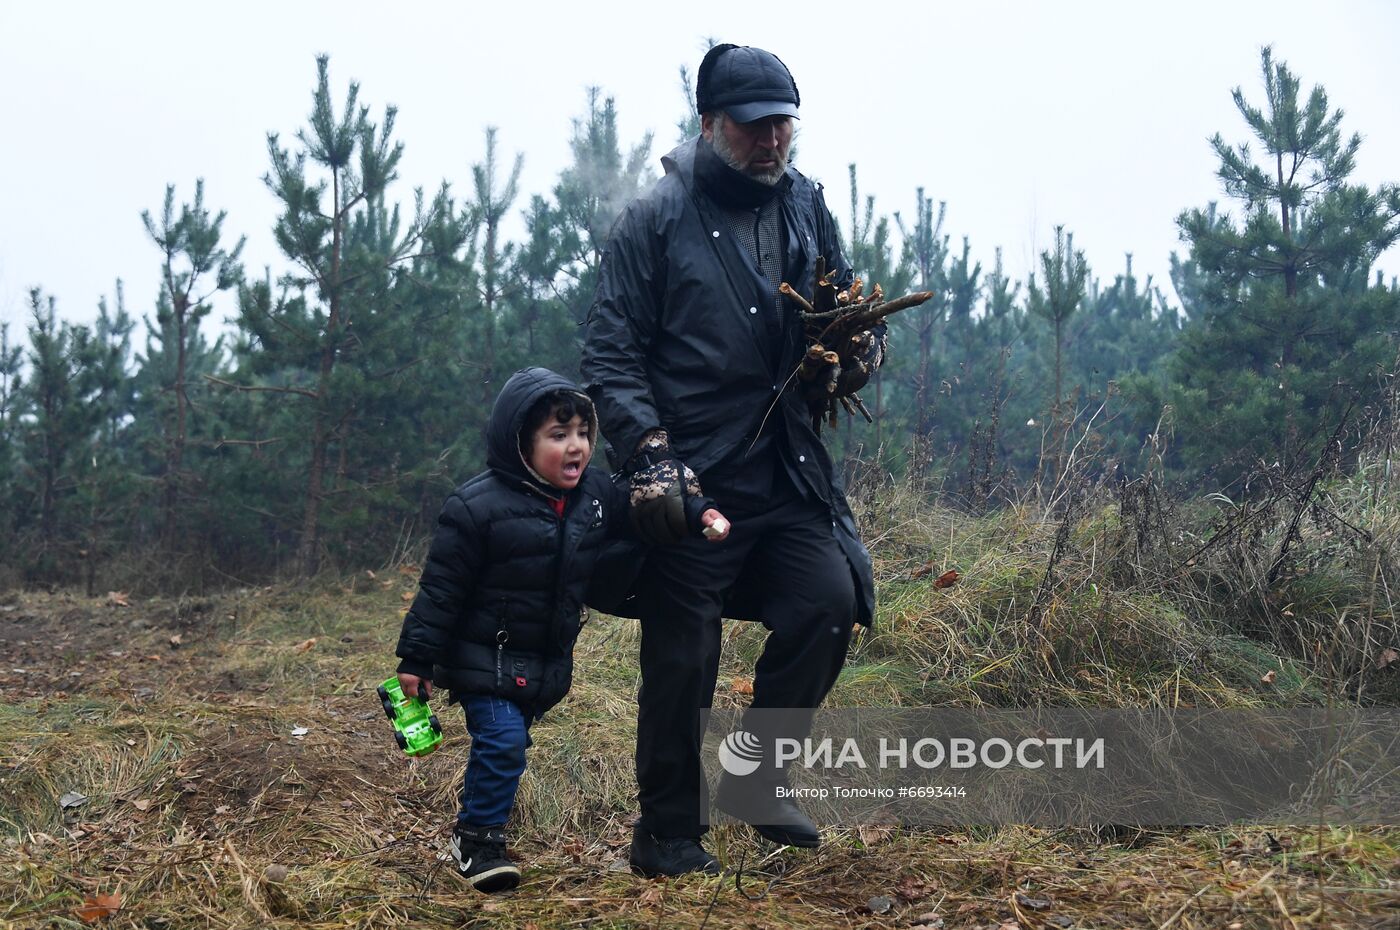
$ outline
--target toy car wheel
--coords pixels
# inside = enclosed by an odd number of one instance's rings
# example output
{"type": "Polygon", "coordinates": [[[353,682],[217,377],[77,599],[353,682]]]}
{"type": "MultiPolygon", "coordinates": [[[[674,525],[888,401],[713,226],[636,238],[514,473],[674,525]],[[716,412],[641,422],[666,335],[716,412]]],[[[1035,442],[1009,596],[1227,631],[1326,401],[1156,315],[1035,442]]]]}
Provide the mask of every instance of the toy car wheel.
{"type": "Polygon", "coordinates": [[[406,750],[408,747],[408,741],[404,734],[396,731],[395,736],[396,741],[400,749],[406,750]]]}
{"type": "Polygon", "coordinates": [[[433,732],[439,734],[443,731],[441,725],[436,715],[429,715],[428,723],[433,732]]]}
{"type": "Polygon", "coordinates": [[[382,703],[389,700],[389,694],[386,688],[382,685],[377,687],[377,693],[382,703]]]}
{"type": "Polygon", "coordinates": [[[395,719],[396,715],[395,709],[391,701],[386,698],[383,702],[383,707],[387,716],[391,721],[395,719]]]}

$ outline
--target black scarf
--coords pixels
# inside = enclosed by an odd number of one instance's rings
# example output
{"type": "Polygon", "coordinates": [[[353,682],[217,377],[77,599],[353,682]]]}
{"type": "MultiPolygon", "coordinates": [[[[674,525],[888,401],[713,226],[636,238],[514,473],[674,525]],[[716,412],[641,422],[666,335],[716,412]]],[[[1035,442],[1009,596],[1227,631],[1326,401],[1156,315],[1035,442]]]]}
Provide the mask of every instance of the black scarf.
{"type": "Polygon", "coordinates": [[[697,140],[695,164],[695,174],[698,182],[708,196],[725,207],[736,209],[757,209],[773,198],[786,192],[792,183],[791,177],[785,173],[776,184],[769,185],[748,176],[732,167],[721,158],[710,143],[702,137],[697,140]]]}

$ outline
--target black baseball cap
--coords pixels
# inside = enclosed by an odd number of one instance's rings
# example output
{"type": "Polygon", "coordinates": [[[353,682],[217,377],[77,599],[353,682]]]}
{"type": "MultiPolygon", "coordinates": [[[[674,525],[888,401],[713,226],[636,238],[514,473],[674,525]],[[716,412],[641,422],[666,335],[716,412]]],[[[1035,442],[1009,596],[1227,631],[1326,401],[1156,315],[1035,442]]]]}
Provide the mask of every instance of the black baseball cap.
{"type": "Polygon", "coordinates": [[[697,73],[697,109],[700,113],[722,110],[737,122],[746,123],[772,116],[799,117],[800,96],[792,75],[779,58],[768,51],[753,47],[720,44],[715,46],[706,54],[697,73]]]}

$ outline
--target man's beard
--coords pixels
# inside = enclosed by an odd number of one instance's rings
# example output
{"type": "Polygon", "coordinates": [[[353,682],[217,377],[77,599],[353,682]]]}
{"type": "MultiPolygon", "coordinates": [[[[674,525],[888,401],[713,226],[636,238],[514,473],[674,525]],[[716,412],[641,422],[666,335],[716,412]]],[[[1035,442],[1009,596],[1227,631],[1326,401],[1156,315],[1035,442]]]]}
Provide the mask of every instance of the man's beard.
{"type": "Polygon", "coordinates": [[[723,124],[720,122],[715,125],[712,135],[711,144],[714,150],[728,165],[751,179],[770,186],[777,184],[785,173],[788,161],[786,152],[775,150],[756,150],[754,154],[771,154],[775,161],[774,166],[768,169],[756,170],[740,164],[728,143],[723,131],[723,124]]]}

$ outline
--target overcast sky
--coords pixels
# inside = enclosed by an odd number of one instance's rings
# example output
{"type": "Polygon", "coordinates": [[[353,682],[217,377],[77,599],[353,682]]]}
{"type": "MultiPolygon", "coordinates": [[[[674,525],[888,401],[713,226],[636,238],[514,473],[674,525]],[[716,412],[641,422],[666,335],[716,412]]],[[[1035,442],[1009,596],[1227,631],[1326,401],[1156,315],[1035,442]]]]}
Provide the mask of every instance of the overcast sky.
{"type": "MultiPolygon", "coordinates": [[[[228,211],[227,232],[248,237],[242,260],[251,273],[284,267],[271,236],[277,205],[262,183],[269,130],[290,142],[310,111],[317,52],[329,53],[337,105],[352,79],[378,119],[385,103],[398,106],[397,137],[406,144],[397,199],[409,204],[415,184],[432,189],[445,177],[465,197],[487,126],[496,126],[503,155],[526,154],[519,206],[550,189],[567,162],[570,120],[584,112],[589,84],[616,99],[624,142],[654,132],[654,158],[673,147],[684,108],[677,67],[698,64],[706,37],[769,48],[789,64],[802,94],[798,166],[824,183],[837,219],[849,224],[848,163],[858,163],[863,193],[875,194],[878,211],[913,216],[916,188],[947,204],[946,230],[989,267],[999,245],[1011,275],[1023,278],[1060,223],[1073,232],[1097,276],[1110,283],[1130,251],[1139,275],[1152,273],[1174,302],[1167,275],[1179,211],[1221,198],[1207,137],[1218,131],[1234,143],[1249,138],[1229,94],[1236,85],[1262,104],[1259,48],[1269,43],[1309,87],[1320,82],[1346,114],[1343,129],[1364,135],[1354,178],[1370,185],[1400,180],[1400,4],[1385,2],[1101,2],[817,3],[689,2],[682,4],[276,2],[85,3],[0,1],[0,320],[24,329],[29,287],[55,295],[61,317],[86,322],[121,277],[132,315],[152,313],[158,289],[158,254],[141,228],[141,210],[159,211],[166,183],[187,199],[202,176],[208,206],[228,211]]],[[[1381,261],[1387,276],[1400,272],[1394,248],[1381,261]]]]}

